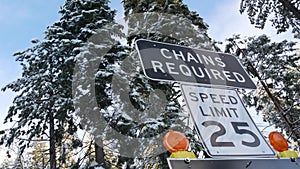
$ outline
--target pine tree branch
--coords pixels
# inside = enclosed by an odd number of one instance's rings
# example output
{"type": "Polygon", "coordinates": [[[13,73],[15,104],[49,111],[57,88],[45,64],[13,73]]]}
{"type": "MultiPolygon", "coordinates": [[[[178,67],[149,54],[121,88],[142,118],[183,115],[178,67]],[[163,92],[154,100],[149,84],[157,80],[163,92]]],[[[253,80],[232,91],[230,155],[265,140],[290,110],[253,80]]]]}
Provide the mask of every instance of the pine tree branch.
{"type": "MultiPolygon", "coordinates": [[[[278,111],[281,117],[284,121],[286,124],[288,128],[291,132],[291,135],[293,135],[297,138],[300,138],[300,131],[296,130],[292,123],[286,115],[285,112],[281,106],[278,100],[271,92],[267,84],[262,79],[260,75],[253,65],[252,64],[247,58],[246,61],[248,65],[252,70],[251,72],[253,73],[255,77],[257,77],[259,81],[265,90],[272,101],[274,105],[278,111]]],[[[240,48],[234,41],[230,41],[231,43],[239,49],[241,50],[241,54],[245,57],[246,57],[246,55],[244,51],[240,49],[240,48]]]]}
{"type": "MultiPolygon", "coordinates": [[[[85,158],[89,156],[89,155],[93,153],[93,152],[86,151],[85,155],[80,159],[78,159],[79,165],[80,167],[83,163],[85,158]]],[[[93,140],[91,140],[88,146],[88,150],[91,149],[93,142],[93,140]]]]}
{"type": "Polygon", "coordinates": [[[45,139],[32,139],[20,138],[16,138],[19,140],[27,141],[32,142],[30,141],[38,142],[42,142],[47,141],[47,142],[51,140],[45,139]]]}
{"type": "Polygon", "coordinates": [[[300,20],[300,11],[290,2],[286,0],[278,0],[279,2],[283,4],[283,6],[287,8],[291,13],[292,11],[292,13],[296,19],[300,20]]]}

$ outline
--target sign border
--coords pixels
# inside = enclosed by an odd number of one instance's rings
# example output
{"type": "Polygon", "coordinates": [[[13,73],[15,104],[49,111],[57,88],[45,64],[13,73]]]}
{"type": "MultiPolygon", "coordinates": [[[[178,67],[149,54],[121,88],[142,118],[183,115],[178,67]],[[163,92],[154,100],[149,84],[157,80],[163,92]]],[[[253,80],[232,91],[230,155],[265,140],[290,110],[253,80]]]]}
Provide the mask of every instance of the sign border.
{"type": "Polygon", "coordinates": [[[211,157],[274,157],[276,153],[275,152],[270,145],[266,140],[260,131],[250,115],[239,95],[235,89],[220,88],[203,86],[199,85],[192,85],[185,83],[187,84],[180,84],[180,89],[184,97],[189,112],[187,112],[191,115],[196,131],[197,129],[198,136],[199,136],[207,154],[211,157]],[[241,103],[244,108],[246,112],[245,113],[247,114],[251,121],[254,125],[257,131],[259,131],[260,136],[273,153],[274,154],[254,154],[248,155],[250,154],[238,155],[215,155],[210,152],[207,145],[205,144],[204,139],[200,133],[198,126],[197,127],[196,122],[190,107],[187,101],[187,96],[183,93],[183,89],[182,86],[189,86],[206,88],[217,89],[230,90],[236,93],[241,102],[241,103]]]}
{"type": "Polygon", "coordinates": [[[234,55],[227,53],[217,52],[205,49],[199,49],[193,48],[186,46],[175,44],[168,43],[155,41],[150,40],[146,39],[139,39],[135,41],[135,47],[138,53],[139,58],[140,60],[144,75],[148,78],[155,81],[174,82],[191,84],[192,85],[201,85],[211,87],[220,87],[232,89],[240,88],[243,89],[253,90],[257,89],[257,87],[253,80],[249,75],[242,64],[240,62],[234,55]],[[234,58],[235,58],[239,65],[242,69],[247,75],[250,81],[254,86],[255,88],[240,87],[229,85],[231,86],[226,85],[226,83],[223,85],[213,84],[209,84],[193,82],[189,82],[173,80],[160,79],[154,78],[149,77],[146,72],[145,69],[142,59],[141,55],[140,50],[137,43],[140,41],[147,41],[149,42],[162,44],[176,46],[182,48],[186,48],[194,50],[201,50],[214,53],[220,54],[224,54],[232,56],[234,58]]]}

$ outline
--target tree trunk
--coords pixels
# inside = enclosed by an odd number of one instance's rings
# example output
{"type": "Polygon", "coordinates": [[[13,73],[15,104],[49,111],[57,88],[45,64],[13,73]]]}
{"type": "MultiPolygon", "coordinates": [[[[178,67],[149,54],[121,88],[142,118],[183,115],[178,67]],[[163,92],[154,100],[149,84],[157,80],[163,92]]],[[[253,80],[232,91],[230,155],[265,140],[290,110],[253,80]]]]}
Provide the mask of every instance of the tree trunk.
{"type": "Polygon", "coordinates": [[[105,161],[104,156],[105,156],[103,146],[103,142],[101,139],[101,143],[99,143],[100,141],[94,143],[95,147],[95,150],[96,162],[102,166],[103,166],[105,161]]]}
{"type": "Polygon", "coordinates": [[[49,128],[50,144],[50,169],[56,169],[56,162],[55,143],[54,127],[54,120],[53,113],[50,112],[49,115],[49,122],[50,128],[49,128]]]}

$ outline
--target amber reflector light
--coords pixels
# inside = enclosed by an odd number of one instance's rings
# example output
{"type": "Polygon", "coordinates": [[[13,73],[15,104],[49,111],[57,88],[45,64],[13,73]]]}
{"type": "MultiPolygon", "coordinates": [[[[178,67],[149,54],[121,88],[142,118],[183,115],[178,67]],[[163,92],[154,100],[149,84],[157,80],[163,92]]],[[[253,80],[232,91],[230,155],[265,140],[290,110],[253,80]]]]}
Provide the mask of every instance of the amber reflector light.
{"type": "Polygon", "coordinates": [[[288,150],[288,144],[286,140],[280,132],[279,132],[273,131],[275,132],[271,132],[269,135],[269,139],[270,143],[276,151],[281,152],[288,150]]]}
{"type": "Polygon", "coordinates": [[[188,150],[189,142],[185,135],[177,131],[171,131],[165,134],[163,143],[165,147],[168,151],[172,153],[173,152],[182,151],[186,151],[188,150]]]}

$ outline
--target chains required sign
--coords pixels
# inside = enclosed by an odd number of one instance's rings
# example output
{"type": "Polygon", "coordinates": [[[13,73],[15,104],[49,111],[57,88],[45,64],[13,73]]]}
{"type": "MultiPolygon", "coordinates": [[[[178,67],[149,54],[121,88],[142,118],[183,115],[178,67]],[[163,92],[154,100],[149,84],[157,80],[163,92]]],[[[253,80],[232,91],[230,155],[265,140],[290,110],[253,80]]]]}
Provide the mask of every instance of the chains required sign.
{"type": "Polygon", "coordinates": [[[189,85],[181,85],[184,96],[202,141],[208,152],[212,156],[274,156],[274,152],[270,147],[261,134],[252,120],[241,99],[235,90],[202,87],[189,85]]]}
{"type": "Polygon", "coordinates": [[[255,85],[242,66],[236,58],[232,55],[204,50],[198,49],[194,49],[184,46],[145,40],[137,40],[136,45],[143,69],[145,75],[153,80],[173,81],[191,83],[198,83],[208,85],[225,86],[237,88],[257,89],[255,85]]]}

